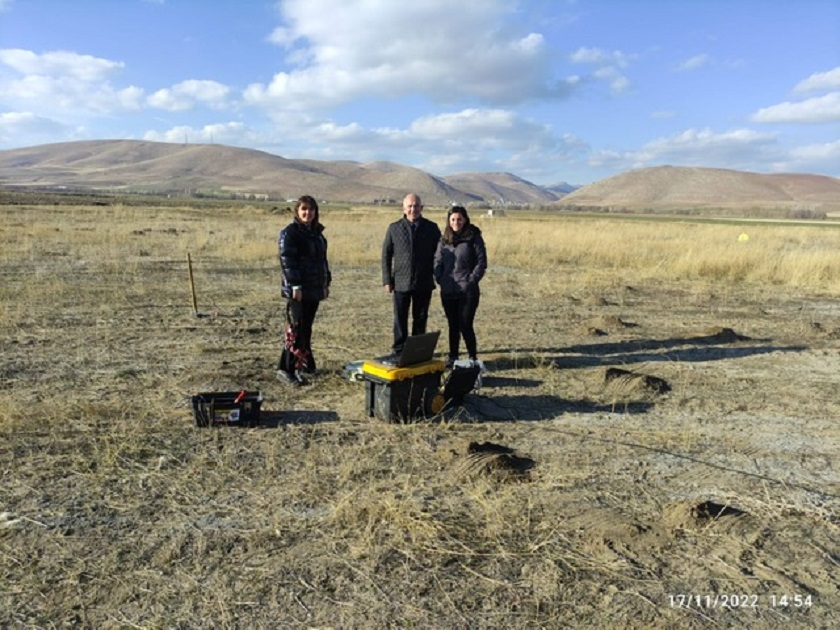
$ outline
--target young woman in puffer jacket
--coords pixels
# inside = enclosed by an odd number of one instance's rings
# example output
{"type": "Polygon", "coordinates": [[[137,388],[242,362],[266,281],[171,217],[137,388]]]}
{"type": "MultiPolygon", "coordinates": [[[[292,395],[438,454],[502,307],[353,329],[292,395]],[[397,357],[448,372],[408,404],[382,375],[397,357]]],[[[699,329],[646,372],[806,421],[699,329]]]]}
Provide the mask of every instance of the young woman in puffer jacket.
{"type": "Polygon", "coordinates": [[[471,223],[466,209],[461,206],[453,206],[447,212],[447,225],[438,245],[434,261],[434,273],[436,281],[440,287],[442,304],[448,323],[449,354],[446,363],[449,368],[458,359],[460,338],[463,337],[468,356],[473,361],[477,361],[477,343],[474,327],[474,321],[479,302],[480,293],[479,284],[486,271],[487,265],[486,249],[481,230],[471,223]]]}
{"type": "Polygon", "coordinates": [[[282,271],[282,295],[287,299],[284,344],[277,370],[277,377],[291,386],[303,384],[303,373],[313,374],[316,369],[311,343],[313,324],[320,302],[328,297],[331,280],[331,274],[327,258],[327,241],[323,235],[324,227],[320,222],[318,204],[313,197],[306,195],[299,198],[295,205],[293,221],[280,232],[278,238],[279,257],[282,271]]]}

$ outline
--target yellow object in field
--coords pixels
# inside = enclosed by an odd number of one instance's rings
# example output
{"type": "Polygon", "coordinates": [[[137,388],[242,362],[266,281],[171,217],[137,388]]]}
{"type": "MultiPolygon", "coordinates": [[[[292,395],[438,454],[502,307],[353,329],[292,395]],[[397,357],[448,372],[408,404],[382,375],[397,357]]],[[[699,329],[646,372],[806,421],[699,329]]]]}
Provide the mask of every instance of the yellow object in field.
{"type": "Polygon", "coordinates": [[[747,242],[749,239],[749,235],[745,233],[741,233],[738,238],[739,243],[740,242],[747,242]]]}
{"type": "Polygon", "coordinates": [[[402,381],[426,374],[443,372],[445,368],[444,361],[433,360],[404,367],[389,366],[373,361],[364,361],[362,368],[362,374],[377,377],[385,381],[402,381]]]}
{"type": "Polygon", "coordinates": [[[402,367],[386,365],[375,361],[364,361],[361,372],[365,383],[365,407],[368,417],[376,417],[389,422],[403,423],[426,418],[436,414],[433,410],[437,405],[442,409],[443,405],[434,401],[440,394],[441,377],[446,366],[443,361],[433,360],[402,367]]]}

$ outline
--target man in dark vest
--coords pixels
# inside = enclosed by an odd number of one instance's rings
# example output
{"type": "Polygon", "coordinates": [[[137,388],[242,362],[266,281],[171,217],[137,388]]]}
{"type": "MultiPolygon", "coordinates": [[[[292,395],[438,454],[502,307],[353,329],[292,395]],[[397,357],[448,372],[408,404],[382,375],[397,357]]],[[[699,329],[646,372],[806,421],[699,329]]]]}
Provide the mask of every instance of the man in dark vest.
{"type": "Polygon", "coordinates": [[[382,280],[386,291],[393,294],[394,315],[393,332],[394,338],[392,350],[396,354],[400,354],[408,334],[408,317],[410,309],[412,317],[411,335],[425,334],[431,297],[435,284],[433,275],[434,255],[442,233],[436,224],[422,216],[423,205],[419,196],[415,194],[407,194],[403,202],[403,217],[389,226],[382,246],[382,280]]]}

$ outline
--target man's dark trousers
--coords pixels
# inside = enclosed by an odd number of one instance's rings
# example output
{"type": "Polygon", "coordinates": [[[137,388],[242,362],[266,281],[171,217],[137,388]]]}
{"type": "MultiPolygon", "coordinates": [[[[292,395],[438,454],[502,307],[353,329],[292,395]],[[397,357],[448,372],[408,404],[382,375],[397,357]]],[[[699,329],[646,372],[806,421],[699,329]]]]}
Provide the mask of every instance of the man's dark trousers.
{"type": "Polygon", "coordinates": [[[393,291],[394,305],[394,341],[393,350],[396,354],[401,352],[408,334],[408,320],[409,310],[411,310],[412,321],[411,336],[425,333],[432,293],[432,289],[427,290],[417,290],[405,292],[393,291]]]}

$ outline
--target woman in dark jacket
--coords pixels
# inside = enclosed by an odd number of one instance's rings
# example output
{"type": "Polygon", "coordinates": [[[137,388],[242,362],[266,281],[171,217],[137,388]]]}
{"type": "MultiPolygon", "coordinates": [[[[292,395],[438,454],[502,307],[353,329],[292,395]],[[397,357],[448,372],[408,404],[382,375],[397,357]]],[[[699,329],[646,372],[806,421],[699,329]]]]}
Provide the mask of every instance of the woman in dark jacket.
{"type": "Polygon", "coordinates": [[[302,373],[314,373],[316,368],[311,346],[312,328],[320,302],[328,297],[331,278],[327,257],[327,242],[323,234],[324,227],[319,220],[319,209],[316,200],[306,194],[297,200],[294,212],[294,220],[280,232],[278,239],[279,256],[282,272],[282,293],[286,300],[286,326],[283,350],[278,364],[277,377],[291,385],[299,385],[303,382],[302,373]]]}
{"type": "Polygon", "coordinates": [[[435,278],[441,289],[441,298],[449,328],[449,352],[447,363],[448,368],[458,359],[460,338],[463,336],[469,358],[473,361],[477,360],[477,343],[474,328],[474,320],[479,302],[479,283],[485,273],[487,265],[486,249],[480,228],[471,224],[466,209],[460,206],[452,206],[447,213],[447,225],[438,245],[434,261],[434,272],[435,278]]]}

